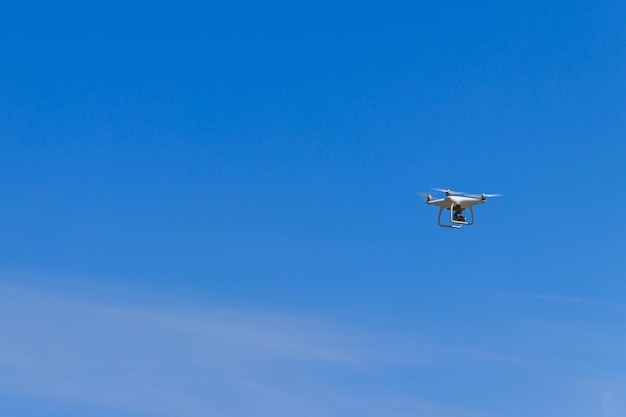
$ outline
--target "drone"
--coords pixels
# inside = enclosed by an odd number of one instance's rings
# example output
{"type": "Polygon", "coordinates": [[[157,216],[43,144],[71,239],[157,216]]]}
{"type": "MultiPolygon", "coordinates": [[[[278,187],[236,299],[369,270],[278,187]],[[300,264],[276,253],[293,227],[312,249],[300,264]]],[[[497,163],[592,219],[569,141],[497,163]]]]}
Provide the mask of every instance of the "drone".
{"type": "Polygon", "coordinates": [[[470,194],[458,191],[453,191],[449,189],[440,189],[434,188],[433,190],[444,192],[445,196],[442,198],[433,199],[432,195],[422,195],[426,200],[426,204],[439,207],[438,225],[444,227],[458,229],[465,225],[470,226],[474,224],[474,219],[473,206],[486,203],[488,197],[498,197],[502,194],[470,194]],[[441,223],[441,216],[444,209],[450,210],[450,224],[441,223]],[[472,218],[468,221],[462,212],[468,208],[472,218]]]}

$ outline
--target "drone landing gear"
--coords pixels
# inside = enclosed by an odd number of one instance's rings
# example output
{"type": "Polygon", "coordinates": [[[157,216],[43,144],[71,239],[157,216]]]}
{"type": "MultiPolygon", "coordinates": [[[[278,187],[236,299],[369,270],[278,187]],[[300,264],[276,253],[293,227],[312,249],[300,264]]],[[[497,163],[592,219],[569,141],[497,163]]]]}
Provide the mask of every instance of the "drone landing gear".
{"type": "Polygon", "coordinates": [[[462,213],[464,209],[458,206],[452,206],[445,209],[450,210],[450,224],[441,224],[441,215],[444,209],[444,207],[440,207],[438,218],[438,225],[442,227],[453,228],[458,229],[465,225],[473,225],[474,219],[473,208],[470,206],[469,208],[471,216],[470,215],[471,220],[467,221],[466,217],[462,213]]]}

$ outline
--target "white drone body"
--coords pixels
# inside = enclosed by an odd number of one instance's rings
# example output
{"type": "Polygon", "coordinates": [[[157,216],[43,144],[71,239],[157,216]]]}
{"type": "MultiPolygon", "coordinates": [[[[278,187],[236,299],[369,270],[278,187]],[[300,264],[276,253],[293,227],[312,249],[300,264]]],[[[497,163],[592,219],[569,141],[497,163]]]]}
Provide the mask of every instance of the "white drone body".
{"type": "Polygon", "coordinates": [[[427,204],[439,207],[438,226],[458,229],[465,225],[473,225],[474,219],[473,206],[486,203],[488,197],[493,197],[502,196],[499,194],[469,194],[461,192],[441,189],[433,189],[438,191],[445,192],[445,196],[442,198],[435,199],[430,195],[424,195],[427,204]],[[441,216],[444,209],[450,210],[450,224],[441,223],[441,216]],[[469,209],[470,215],[469,222],[463,214],[464,209],[469,209]]]}

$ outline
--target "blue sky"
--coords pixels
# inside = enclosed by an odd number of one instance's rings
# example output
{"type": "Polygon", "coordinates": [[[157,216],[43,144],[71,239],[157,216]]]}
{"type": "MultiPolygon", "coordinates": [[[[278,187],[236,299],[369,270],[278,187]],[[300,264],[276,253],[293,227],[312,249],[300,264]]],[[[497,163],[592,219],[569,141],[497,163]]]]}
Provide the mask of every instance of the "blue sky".
{"type": "Polygon", "coordinates": [[[7,4],[0,6],[2,45],[0,73],[0,220],[0,413],[23,416],[427,416],[431,417],[618,416],[626,415],[626,340],[624,174],[626,118],[626,7],[619,1],[489,2],[345,2],[196,3],[178,2],[7,4]],[[436,227],[437,211],[415,195],[432,187],[505,194],[476,209],[476,225],[456,231],[436,227]]]}

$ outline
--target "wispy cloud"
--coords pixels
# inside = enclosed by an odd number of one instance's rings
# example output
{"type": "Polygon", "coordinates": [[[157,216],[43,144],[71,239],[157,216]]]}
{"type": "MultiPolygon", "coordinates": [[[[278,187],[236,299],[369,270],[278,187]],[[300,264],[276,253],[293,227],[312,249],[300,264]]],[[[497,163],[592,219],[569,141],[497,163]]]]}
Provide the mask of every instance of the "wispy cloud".
{"type": "Polygon", "coordinates": [[[248,389],[251,383],[266,384],[265,369],[282,362],[304,366],[315,366],[320,364],[345,365],[360,360],[358,354],[343,347],[345,343],[340,336],[313,320],[253,312],[221,310],[203,311],[165,311],[94,305],[18,289],[4,287],[0,296],[0,324],[2,331],[0,342],[0,387],[3,391],[61,400],[93,403],[116,408],[166,415],[185,416],[231,414],[233,406],[229,402],[254,394],[254,390],[248,389]]]}
{"type": "MultiPolygon", "coordinates": [[[[417,344],[404,345],[356,334],[333,324],[312,318],[258,312],[223,309],[170,309],[124,307],[74,300],[61,296],[14,287],[0,287],[0,392],[54,402],[70,409],[76,404],[124,413],[185,417],[208,416],[287,416],[380,415],[392,411],[397,415],[412,415],[426,403],[413,398],[381,393],[373,400],[371,383],[383,367],[398,365],[413,367],[430,363],[436,355],[435,348],[417,344]]],[[[457,409],[450,415],[448,405],[439,406],[433,402],[427,406],[440,411],[428,415],[475,416],[457,409]]]]}
{"type": "MultiPolygon", "coordinates": [[[[613,416],[624,410],[624,391],[611,386],[610,381],[623,381],[619,365],[608,378],[604,373],[622,352],[615,344],[624,339],[591,332],[590,328],[564,327],[562,323],[519,323],[509,326],[461,323],[439,327],[422,341],[416,326],[399,335],[380,326],[355,328],[310,316],[219,308],[194,308],[174,302],[165,307],[90,301],[86,298],[16,287],[0,286],[0,395],[53,404],[59,415],[197,417],[202,416],[286,416],[367,417],[382,416],[476,417],[525,416],[508,403],[525,394],[523,402],[534,401],[532,395],[497,382],[503,380],[519,387],[533,385],[562,397],[576,392],[582,395],[569,405],[545,403],[554,410],[567,410],[570,415],[613,416]],[[571,381],[595,381],[574,385],[560,392],[552,387],[571,381]],[[609,340],[613,342],[611,351],[602,350],[609,340]],[[507,400],[493,401],[499,394],[507,400]],[[528,369],[538,376],[530,378],[528,369]],[[585,410],[581,415],[570,410],[585,410]]],[[[548,301],[569,302],[573,300],[550,297],[548,301]]],[[[535,415],[554,415],[553,411],[535,415]]]]}

